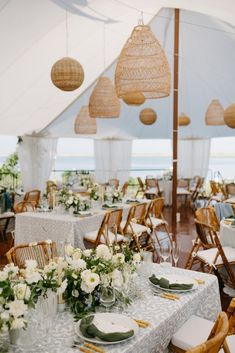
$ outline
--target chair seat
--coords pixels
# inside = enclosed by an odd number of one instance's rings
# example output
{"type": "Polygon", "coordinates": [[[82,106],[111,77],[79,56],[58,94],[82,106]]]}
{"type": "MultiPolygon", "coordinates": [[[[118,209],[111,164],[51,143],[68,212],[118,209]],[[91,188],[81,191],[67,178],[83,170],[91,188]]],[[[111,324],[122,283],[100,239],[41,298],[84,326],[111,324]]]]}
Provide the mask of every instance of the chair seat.
{"type": "Polygon", "coordinates": [[[231,197],[231,198],[225,200],[224,202],[227,203],[235,204],[235,197],[231,197]]]}
{"type": "MultiPolygon", "coordinates": [[[[84,239],[88,241],[95,242],[96,239],[98,234],[98,231],[91,231],[85,235],[84,239]]],[[[108,233],[109,241],[113,244],[115,240],[115,234],[109,231],[108,233]]],[[[117,242],[122,242],[124,238],[121,234],[117,234],[117,242]]],[[[105,240],[103,234],[100,239],[100,243],[105,244],[105,240]]]]}
{"type": "MultiPolygon", "coordinates": [[[[147,232],[147,227],[143,225],[141,225],[137,223],[130,222],[131,225],[133,229],[134,233],[142,233],[147,232]]],[[[121,228],[124,229],[126,224],[126,221],[122,221],[121,224],[121,228]]],[[[128,227],[127,231],[131,233],[132,231],[130,227],[128,227]]]]}
{"type": "Polygon", "coordinates": [[[205,319],[194,315],[192,316],[191,316],[173,336],[171,340],[171,342],[173,345],[186,351],[191,348],[196,346],[206,341],[209,335],[214,324],[214,322],[205,319]]]}
{"type": "Polygon", "coordinates": [[[157,227],[161,225],[166,225],[167,223],[165,220],[153,217],[150,217],[151,221],[151,223],[149,219],[147,220],[147,224],[151,226],[152,225],[155,227],[157,227]]]}
{"type": "Polygon", "coordinates": [[[182,188],[178,187],[177,190],[177,195],[191,195],[191,192],[184,188],[182,188]]]}
{"type": "MultiPolygon", "coordinates": [[[[198,251],[197,253],[197,257],[203,261],[211,265],[214,261],[216,255],[218,251],[217,248],[210,248],[212,249],[198,251]]],[[[235,262],[235,248],[229,247],[223,247],[223,250],[228,261],[229,262],[235,262]]],[[[220,256],[217,258],[216,265],[222,265],[223,263],[221,256],[220,256]]]]}

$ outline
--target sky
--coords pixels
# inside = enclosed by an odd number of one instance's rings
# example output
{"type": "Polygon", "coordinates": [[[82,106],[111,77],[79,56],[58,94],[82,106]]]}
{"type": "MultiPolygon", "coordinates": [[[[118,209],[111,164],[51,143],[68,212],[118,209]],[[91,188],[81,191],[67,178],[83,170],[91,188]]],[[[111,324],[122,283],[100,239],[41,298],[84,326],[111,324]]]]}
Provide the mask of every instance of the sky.
{"type": "MultiPolygon", "coordinates": [[[[61,138],[58,142],[57,155],[93,155],[93,140],[65,138],[61,138]]],[[[148,154],[167,155],[167,156],[171,155],[171,140],[133,140],[133,155],[148,154]]],[[[211,155],[215,156],[224,155],[231,155],[235,156],[235,135],[234,137],[218,138],[212,139],[211,144],[211,155]]],[[[6,156],[14,152],[16,148],[17,138],[14,136],[0,136],[0,156],[6,156]]]]}

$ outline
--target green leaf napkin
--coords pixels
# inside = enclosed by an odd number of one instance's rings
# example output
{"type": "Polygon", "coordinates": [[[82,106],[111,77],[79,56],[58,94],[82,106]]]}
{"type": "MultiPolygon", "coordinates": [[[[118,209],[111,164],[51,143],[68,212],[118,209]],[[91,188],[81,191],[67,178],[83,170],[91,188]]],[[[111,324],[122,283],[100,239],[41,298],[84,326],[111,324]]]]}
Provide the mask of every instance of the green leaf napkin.
{"type": "Polygon", "coordinates": [[[192,289],[194,284],[174,283],[170,283],[168,279],[164,278],[165,277],[157,278],[154,274],[150,277],[149,278],[150,282],[154,284],[154,285],[158,285],[162,288],[166,289],[179,290],[188,290],[192,289]]]}

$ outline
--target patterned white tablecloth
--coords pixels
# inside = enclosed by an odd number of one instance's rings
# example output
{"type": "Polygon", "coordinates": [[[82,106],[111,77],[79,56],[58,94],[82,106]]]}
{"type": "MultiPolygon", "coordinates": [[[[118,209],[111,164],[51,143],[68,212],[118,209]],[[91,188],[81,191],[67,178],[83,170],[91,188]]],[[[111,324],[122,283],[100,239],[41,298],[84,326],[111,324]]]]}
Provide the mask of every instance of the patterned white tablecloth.
{"type": "Polygon", "coordinates": [[[235,228],[231,227],[230,225],[226,225],[222,220],[220,223],[220,240],[222,245],[225,246],[229,246],[235,248],[235,228]]]}
{"type": "MultiPolygon", "coordinates": [[[[172,301],[153,295],[150,285],[146,278],[138,277],[137,281],[142,293],[142,297],[134,302],[127,310],[125,314],[133,318],[149,321],[150,325],[147,329],[140,329],[138,333],[133,339],[121,344],[106,346],[104,350],[108,353],[163,353],[168,352],[167,347],[172,336],[190,316],[194,314],[214,321],[221,310],[220,298],[217,278],[213,275],[180,269],[172,268],[164,268],[159,265],[154,264],[150,264],[152,273],[158,274],[175,273],[182,275],[186,275],[192,278],[199,278],[205,280],[205,284],[198,286],[198,289],[184,294],[180,293],[180,300],[172,301]]],[[[29,353],[74,353],[80,349],[76,348],[71,348],[75,336],[72,315],[68,312],[58,314],[53,326],[53,330],[45,337],[41,337],[40,344],[29,353]]],[[[22,350],[13,350],[17,353],[22,353],[22,350]]]]}
{"type": "MultiPolygon", "coordinates": [[[[60,214],[40,212],[30,212],[18,214],[16,215],[15,238],[16,244],[19,244],[49,239],[57,242],[66,240],[75,246],[75,247],[84,248],[83,238],[86,233],[91,231],[98,230],[101,224],[103,218],[106,211],[102,210],[95,210],[92,216],[82,218],[67,214],[60,214]]],[[[123,219],[126,219],[131,205],[123,204],[123,219]]]]}
{"type": "Polygon", "coordinates": [[[163,192],[163,196],[165,199],[165,205],[169,206],[172,205],[172,181],[170,180],[159,180],[159,186],[160,188],[163,192]]]}

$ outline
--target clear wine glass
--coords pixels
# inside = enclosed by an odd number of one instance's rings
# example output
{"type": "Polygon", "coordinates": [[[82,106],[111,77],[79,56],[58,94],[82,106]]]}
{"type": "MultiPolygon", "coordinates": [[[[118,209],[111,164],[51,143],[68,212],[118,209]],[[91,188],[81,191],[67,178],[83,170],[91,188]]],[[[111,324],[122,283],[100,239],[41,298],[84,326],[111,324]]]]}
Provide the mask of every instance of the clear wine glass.
{"type": "Polygon", "coordinates": [[[109,310],[107,309],[113,306],[115,302],[115,291],[113,287],[109,286],[103,286],[101,287],[100,300],[100,304],[104,306],[106,310],[105,311],[109,310]]]}
{"type": "Polygon", "coordinates": [[[163,263],[166,263],[168,258],[171,256],[171,246],[170,242],[166,241],[162,241],[160,245],[160,253],[162,260],[163,258],[163,263]]]}
{"type": "Polygon", "coordinates": [[[176,268],[177,266],[180,254],[181,244],[178,242],[173,242],[172,245],[172,255],[174,260],[174,264],[176,268]]]}

